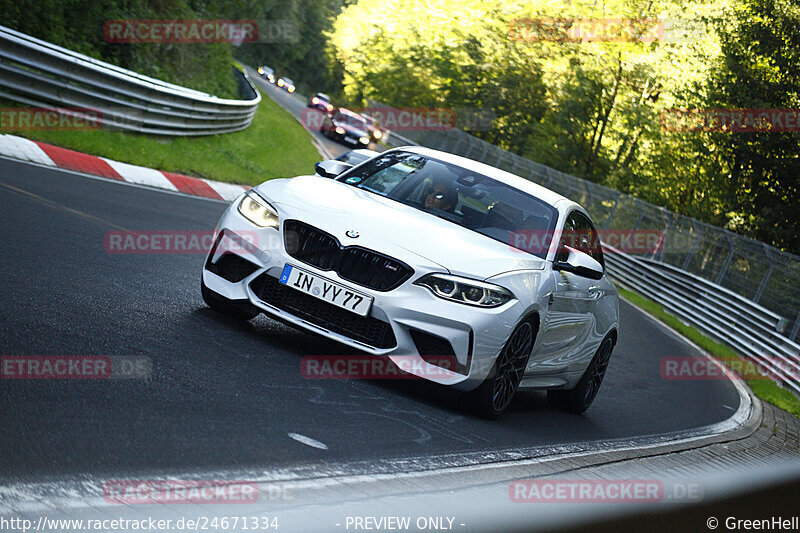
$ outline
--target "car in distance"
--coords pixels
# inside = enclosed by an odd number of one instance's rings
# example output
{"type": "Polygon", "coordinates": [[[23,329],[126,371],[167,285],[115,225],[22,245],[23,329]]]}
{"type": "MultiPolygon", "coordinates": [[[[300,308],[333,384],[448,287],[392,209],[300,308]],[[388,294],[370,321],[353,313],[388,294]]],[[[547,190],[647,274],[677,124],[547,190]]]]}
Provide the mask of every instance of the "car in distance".
{"type": "Polygon", "coordinates": [[[289,93],[293,93],[296,88],[294,82],[290,78],[282,77],[277,81],[276,85],[281,88],[289,92],[289,93]]]}
{"type": "Polygon", "coordinates": [[[258,74],[264,79],[273,84],[275,83],[275,71],[269,67],[264,65],[258,68],[258,74]]]}
{"type": "Polygon", "coordinates": [[[585,412],[596,396],[618,337],[618,296],[605,271],[603,254],[591,218],[579,204],[513,174],[461,157],[421,147],[392,148],[357,167],[335,160],[317,163],[317,175],[269,180],[238,197],[223,214],[202,271],[201,291],[206,302],[212,309],[247,320],[261,313],[376,356],[387,356],[408,373],[467,392],[476,408],[489,419],[499,416],[509,405],[518,389],[545,389],[552,405],[577,413],[585,412]],[[454,364],[442,364],[444,356],[454,364]]]}
{"type": "Polygon", "coordinates": [[[330,97],[323,93],[317,93],[312,96],[307,104],[307,107],[314,108],[326,113],[330,113],[333,112],[334,108],[330,101],[330,97]]]}
{"type": "Polygon", "coordinates": [[[360,146],[368,146],[372,140],[368,131],[368,126],[366,120],[360,115],[344,108],[339,108],[336,112],[327,117],[323,122],[321,128],[321,132],[326,136],[345,144],[360,146]]]}
{"type": "Polygon", "coordinates": [[[379,155],[379,152],[367,149],[355,149],[341,155],[335,159],[349,164],[355,166],[362,163],[367,160],[379,155]]]}

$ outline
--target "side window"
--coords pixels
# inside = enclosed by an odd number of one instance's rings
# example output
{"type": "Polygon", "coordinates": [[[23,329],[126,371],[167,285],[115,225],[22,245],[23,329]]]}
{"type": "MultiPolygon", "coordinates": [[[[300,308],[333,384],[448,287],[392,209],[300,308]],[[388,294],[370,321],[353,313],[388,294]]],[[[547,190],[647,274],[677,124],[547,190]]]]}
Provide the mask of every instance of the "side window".
{"type": "Polygon", "coordinates": [[[577,211],[573,211],[568,217],[565,223],[563,234],[561,236],[560,245],[556,257],[556,261],[566,261],[567,253],[563,246],[568,246],[588,254],[600,263],[603,268],[605,268],[604,259],[598,233],[588,217],[577,211]]]}

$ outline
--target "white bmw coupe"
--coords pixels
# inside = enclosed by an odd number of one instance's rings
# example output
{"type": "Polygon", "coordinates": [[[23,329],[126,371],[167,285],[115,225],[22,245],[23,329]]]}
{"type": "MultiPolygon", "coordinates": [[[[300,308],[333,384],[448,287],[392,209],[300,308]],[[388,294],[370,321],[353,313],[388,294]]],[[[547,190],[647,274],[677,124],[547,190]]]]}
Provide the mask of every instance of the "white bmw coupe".
{"type": "Polygon", "coordinates": [[[384,152],[356,166],[335,160],[318,162],[315,175],[266,181],[235,200],[221,217],[202,274],[202,296],[212,309],[247,320],[261,313],[376,356],[387,356],[407,372],[469,393],[480,412],[491,419],[506,410],[518,388],[545,390],[552,405],[582,414],[595,399],[618,336],[618,294],[607,276],[597,233],[588,214],[578,204],[516,175],[458,156],[419,147],[403,147],[384,152]]]}

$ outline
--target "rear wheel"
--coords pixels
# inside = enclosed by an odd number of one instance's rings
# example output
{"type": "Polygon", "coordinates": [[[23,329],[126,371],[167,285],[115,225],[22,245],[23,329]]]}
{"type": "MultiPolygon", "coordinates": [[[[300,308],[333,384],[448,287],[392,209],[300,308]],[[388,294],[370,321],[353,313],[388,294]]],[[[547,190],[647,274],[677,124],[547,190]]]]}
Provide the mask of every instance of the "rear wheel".
{"type": "Polygon", "coordinates": [[[245,300],[238,301],[234,300],[230,300],[209,289],[201,278],[201,291],[203,299],[210,308],[218,312],[240,320],[251,320],[259,314],[260,310],[245,300]]]}
{"type": "Polygon", "coordinates": [[[551,390],[547,392],[548,401],[553,406],[577,414],[581,414],[586,411],[593,402],[604,378],[613,349],[613,342],[610,337],[606,337],[601,344],[586,371],[574,389],[568,390],[551,390]]]}
{"type": "Polygon", "coordinates": [[[475,391],[476,406],[480,414],[487,418],[494,419],[504,412],[510,404],[517,390],[529,358],[533,345],[536,332],[534,326],[529,320],[520,324],[514,331],[496,360],[488,377],[475,391]]]}

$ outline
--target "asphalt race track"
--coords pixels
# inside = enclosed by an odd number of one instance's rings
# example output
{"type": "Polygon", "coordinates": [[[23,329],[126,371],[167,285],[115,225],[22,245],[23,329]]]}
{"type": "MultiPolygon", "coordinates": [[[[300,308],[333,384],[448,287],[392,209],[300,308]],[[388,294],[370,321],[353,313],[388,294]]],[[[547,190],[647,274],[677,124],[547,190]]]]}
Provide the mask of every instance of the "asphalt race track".
{"type": "Polygon", "coordinates": [[[6,481],[51,478],[67,475],[247,468],[293,468],[546,446],[657,435],[701,427],[727,419],[739,406],[739,395],[728,381],[673,381],[660,378],[659,363],[663,357],[694,355],[693,349],[628,304],[622,301],[620,339],[598,399],[583,417],[550,410],[542,393],[521,394],[502,419],[492,422],[473,417],[461,394],[429,383],[407,380],[308,380],[299,373],[302,356],[351,353],[344,346],[286,327],[261,315],[251,323],[237,323],[206,308],[199,293],[202,254],[116,254],[105,252],[104,237],[109,230],[211,230],[225,203],[167,193],[0,159],[0,230],[3,256],[0,283],[0,355],[143,355],[152,358],[153,372],[148,380],[0,380],[0,425],[0,473],[6,481]],[[327,450],[310,447],[287,436],[298,433],[326,444],[327,450]]]}
{"type": "MultiPolygon", "coordinates": [[[[269,83],[258,75],[255,70],[247,69],[251,79],[263,93],[265,97],[269,97],[285,109],[302,123],[304,119],[307,101],[294,94],[288,92],[269,83]]],[[[326,137],[317,131],[310,132],[316,142],[322,146],[335,158],[349,151],[358,147],[343,144],[326,137]]],[[[377,151],[384,151],[383,147],[375,143],[371,143],[368,148],[377,151]]]]}

